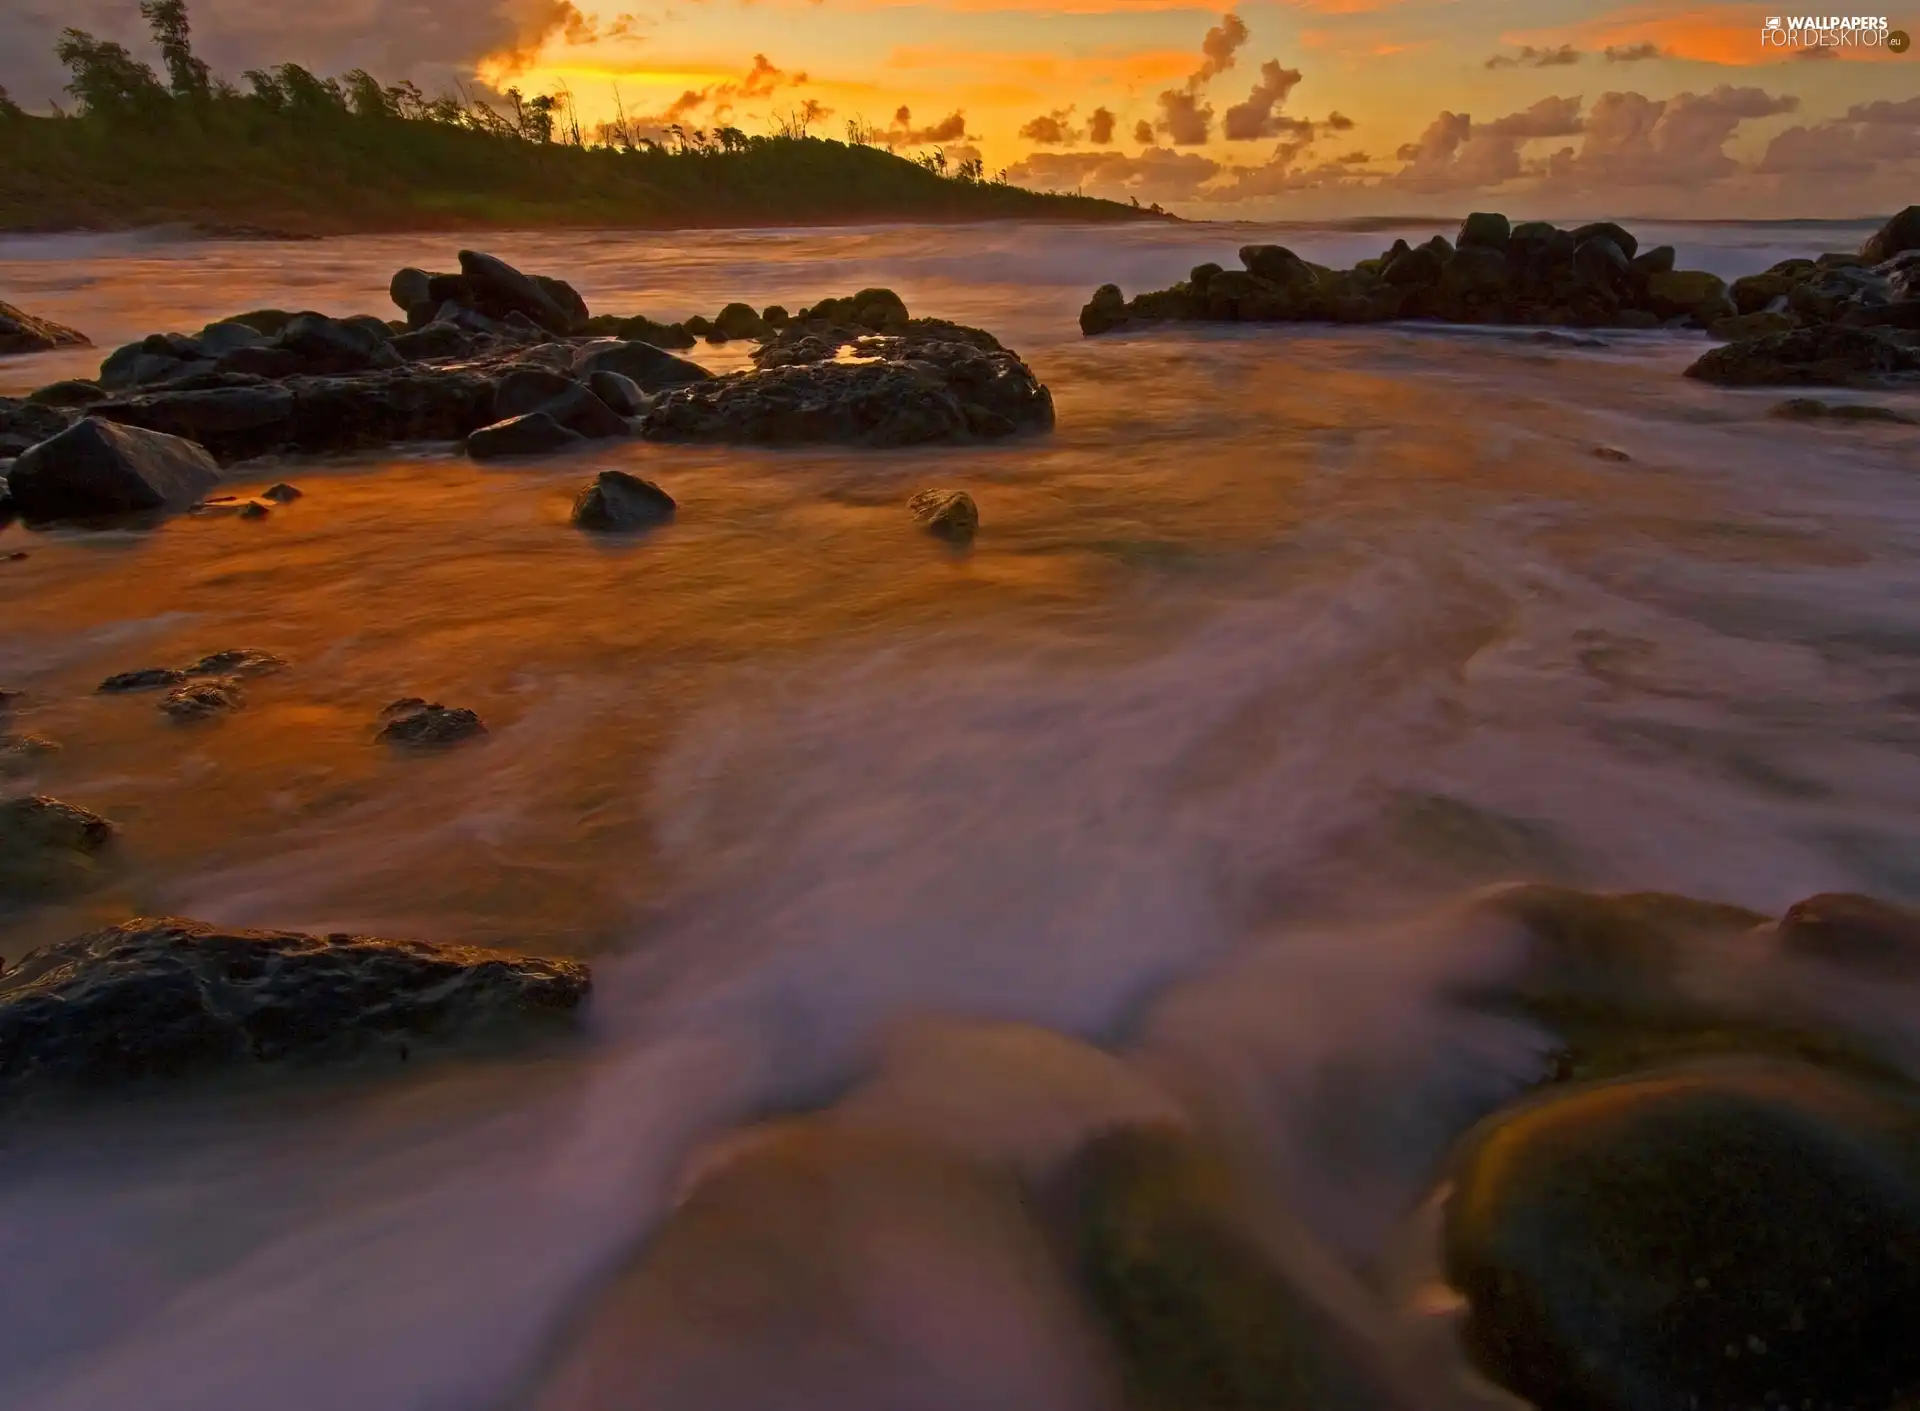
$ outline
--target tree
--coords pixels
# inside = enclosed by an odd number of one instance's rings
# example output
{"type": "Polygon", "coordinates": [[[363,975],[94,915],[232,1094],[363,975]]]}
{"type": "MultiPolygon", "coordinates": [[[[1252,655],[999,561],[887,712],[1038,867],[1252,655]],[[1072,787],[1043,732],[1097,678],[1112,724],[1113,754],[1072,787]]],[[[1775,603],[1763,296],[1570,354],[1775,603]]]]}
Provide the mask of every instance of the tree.
{"type": "Polygon", "coordinates": [[[67,28],[56,45],[55,54],[72,76],[65,87],[86,114],[114,120],[124,120],[156,111],[166,101],[166,91],[150,66],[134,59],[122,44],[98,40],[83,30],[67,28]]]}
{"type": "Polygon", "coordinates": [[[24,112],[11,98],[4,86],[0,86],[0,122],[20,118],[25,116],[24,112]]]}
{"type": "Polygon", "coordinates": [[[139,12],[149,25],[166,67],[172,92],[177,99],[204,104],[211,95],[210,71],[207,64],[193,53],[190,38],[190,27],[185,0],[141,0],[139,12]]]}

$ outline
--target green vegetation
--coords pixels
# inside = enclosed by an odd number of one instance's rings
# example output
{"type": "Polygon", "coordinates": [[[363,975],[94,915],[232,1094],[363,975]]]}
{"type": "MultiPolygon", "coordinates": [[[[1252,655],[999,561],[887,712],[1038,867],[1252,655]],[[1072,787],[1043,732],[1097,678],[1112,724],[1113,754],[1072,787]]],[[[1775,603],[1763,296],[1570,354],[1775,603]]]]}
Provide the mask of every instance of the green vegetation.
{"type": "Polygon", "coordinates": [[[986,176],[977,158],[953,164],[937,149],[915,162],[870,145],[870,132],[850,123],[845,143],[812,135],[817,108],[796,109],[768,136],[751,136],[737,129],[652,131],[623,117],[583,134],[566,93],[527,96],[512,88],[492,104],[463,92],[430,99],[411,83],[384,85],[362,69],[332,80],[291,64],[244,74],[245,91],[213,75],[193,51],[184,0],[146,0],[141,6],[161,55],[164,78],[122,46],[69,28],[58,45],[75,111],[31,116],[0,93],[0,231],[118,228],[164,223],[316,234],[405,229],[580,226],[671,227],[997,219],[1115,220],[1158,214],[1110,202],[1026,190],[986,176]]]}

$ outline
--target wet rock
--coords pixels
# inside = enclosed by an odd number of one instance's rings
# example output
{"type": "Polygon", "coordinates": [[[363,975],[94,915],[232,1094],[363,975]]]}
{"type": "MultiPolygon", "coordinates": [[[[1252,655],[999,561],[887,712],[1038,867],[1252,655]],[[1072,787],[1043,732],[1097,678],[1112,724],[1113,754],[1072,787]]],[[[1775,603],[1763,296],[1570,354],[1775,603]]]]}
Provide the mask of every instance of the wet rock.
{"type": "Polygon", "coordinates": [[[1020,432],[1052,429],[1052,398],[1024,363],[984,332],[934,320],[916,320],[898,335],[869,335],[854,327],[828,327],[799,320],[755,352],[755,370],[667,391],[641,419],[642,434],[650,439],[778,444],[826,443],[885,446],[992,439],[1020,432]]]}
{"type": "MultiPolygon", "coordinates": [[[[1117,285],[1108,284],[1100,287],[1080,312],[1079,323],[1084,336],[1096,336],[1126,322],[1127,317],[1125,296],[1117,285]]],[[[1218,265],[1210,267],[1210,273],[1221,273],[1218,265]]]]}
{"type": "Polygon", "coordinates": [[[1909,250],[1920,249],[1920,205],[1911,205],[1887,221],[1883,227],[1863,243],[1859,256],[1868,264],[1878,264],[1909,250]]]}
{"type": "Polygon", "coordinates": [[[1828,893],[1808,898],[1789,907],[1775,927],[1780,947],[1788,954],[1813,958],[1871,974],[1904,980],[1912,979],[1920,959],[1920,911],[1855,894],[1828,893]]]}
{"type": "Polygon", "coordinates": [[[777,331],[787,326],[792,319],[786,307],[776,304],[767,306],[761,313],[761,318],[768,328],[777,331]]]}
{"type": "Polygon", "coordinates": [[[594,319],[588,331],[596,334],[609,335],[620,341],[641,342],[663,349],[682,349],[694,347],[697,341],[696,336],[682,324],[664,324],[643,315],[627,318],[594,319]]]}
{"type": "Polygon", "coordinates": [[[276,346],[300,359],[302,371],[317,374],[340,374],[394,366],[402,360],[387,344],[388,332],[377,319],[339,320],[315,313],[303,313],[290,320],[276,340],[276,346]]]}
{"type": "Polygon", "coordinates": [[[408,1044],[457,1041],[533,1021],[552,1022],[576,1010],[590,992],[590,973],[580,963],[470,947],[341,934],[321,935],[217,927],[189,920],[141,918],[30,953],[0,978],[0,1086],[14,1096],[71,1089],[101,1089],[262,1065],[308,1065],[404,1055],[408,1044]]]}
{"type": "Polygon", "coordinates": [[[227,649],[207,655],[183,670],[186,676],[205,676],[251,678],[280,673],[287,668],[287,661],[273,654],[255,649],[227,649]]]}
{"type": "Polygon", "coordinates": [[[1577,227],[1570,233],[1576,246],[1592,239],[1606,239],[1619,248],[1627,259],[1635,258],[1638,248],[1637,238],[1620,225],[1612,222],[1596,222],[1577,227]]]}
{"type": "Polygon", "coordinates": [[[28,314],[12,305],[0,301],[0,356],[42,352],[65,346],[87,346],[91,341],[78,331],[28,314]]]}
{"type": "Polygon", "coordinates": [[[1698,1407],[1889,1407],[1920,1393],[1920,1347],[1909,1334],[1920,1307],[1920,1185],[1914,1164],[1920,1124],[1910,1103],[1799,1064],[1740,1064],[1673,1070],[1567,1091],[1491,1121],[1471,1137],[1455,1164],[1443,1235],[1447,1278],[1469,1301],[1462,1341],[1485,1374],[1537,1406],[1603,1411],[1698,1407]]]}
{"type": "Polygon", "coordinates": [[[432,288],[434,276],[425,271],[410,267],[397,270],[390,281],[389,290],[391,301],[404,313],[434,301],[432,288]]]}
{"type": "Polygon", "coordinates": [[[712,376],[706,369],[688,360],[680,358],[648,342],[628,340],[604,340],[583,344],[573,353],[572,368],[576,376],[587,377],[598,371],[614,372],[629,379],[644,391],[649,392],[706,381],[712,376]]]}
{"type": "Polygon", "coordinates": [[[228,320],[213,323],[204,328],[196,340],[200,355],[215,360],[242,349],[264,347],[268,342],[268,338],[250,325],[236,321],[228,320]]]}
{"type": "Polygon", "coordinates": [[[966,491],[931,489],[915,494],[908,502],[908,509],[914,520],[934,536],[956,542],[970,541],[977,532],[979,521],[977,505],[966,491]]]}
{"type": "Polygon", "coordinates": [[[1771,417],[1787,420],[1810,421],[1827,420],[1857,423],[1866,422],[1901,424],[1918,424],[1920,420],[1890,408],[1872,405],[1827,403],[1814,398],[1792,398],[1776,404],[1768,410],[1771,417]]]}
{"type": "Polygon", "coordinates": [[[261,492],[260,498],[280,504],[290,503],[303,497],[303,492],[293,485],[282,482],[274,484],[261,492]]]}
{"type": "Polygon", "coordinates": [[[109,394],[96,383],[84,380],[65,380],[46,385],[29,394],[27,401],[38,405],[57,407],[82,407],[105,398],[109,394]]]}
{"type": "Polygon", "coordinates": [[[190,441],[89,416],[21,454],[8,476],[10,495],[23,519],[42,522],[99,518],[187,508],[220,481],[218,467],[203,448],[190,441]]]}
{"type": "Polygon", "coordinates": [[[1630,462],[1633,458],[1625,451],[1616,447],[1601,445],[1593,448],[1592,454],[1598,459],[1619,463],[1630,462]]]}
{"type": "Polygon", "coordinates": [[[1838,325],[1822,325],[1769,334],[1715,347],[1686,369],[1686,376],[1723,386],[1794,385],[1872,387],[1913,382],[1920,373],[1920,348],[1895,332],[1838,325]]]}
{"type": "Polygon", "coordinates": [[[473,306],[489,317],[499,319],[517,311],[545,330],[565,335],[584,327],[587,319],[585,306],[571,289],[557,281],[529,277],[496,257],[465,249],[458,254],[461,274],[472,293],[473,306]]]}
{"type": "Polygon", "coordinates": [[[263,383],[236,386],[158,391],[96,403],[89,414],[126,426],[134,426],[195,442],[219,460],[229,462],[278,449],[291,439],[296,395],[288,387],[263,383]]]}
{"type": "Polygon", "coordinates": [[[1675,269],[1676,253],[1674,247],[1665,245],[1650,248],[1631,257],[1630,267],[1634,273],[1642,277],[1671,273],[1675,269]]]}
{"type": "Polygon", "coordinates": [[[237,681],[229,678],[215,678],[190,682],[170,690],[159,702],[158,710],[176,721],[193,721],[206,719],[238,710],[244,703],[244,694],[237,681]]]}
{"type": "Polygon", "coordinates": [[[1300,282],[1303,273],[1310,275],[1303,261],[1287,247],[1270,244],[1243,246],[1238,253],[1245,271],[1251,276],[1285,286],[1300,282]]]}
{"type": "Polygon", "coordinates": [[[377,738],[391,743],[410,746],[439,746],[452,744],[487,734],[486,727],[476,713],[468,709],[430,703],[420,698],[410,697],[395,702],[382,712],[384,722],[377,738]]]}
{"type": "Polygon", "coordinates": [[[1491,249],[1505,254],[1512,237],[1512,226],[1504,214],[1477,212],[1469,215],[1462,223],[1457,233],[1456,246],[1461,249],[1472,248],[1491,249]]]}
{"type": "Polygon", "coordinates": [[[595,439],[626,435],[631,431],[627,421],[586,387],[563,375],[544,369],[519,369],[502,381],[496,395],[495,414],[505,419],[536,413],[544,414],[563,427],[586,438],[595,439]]]}
{"type": "Polygon", "coordinates": [[[772,331],[766,321],[749,305],[736,302],[727,304],[713,320],[712,337],[724,340],[742,340],[763,338],[772,331]]]}
{"type": "Polygon", "coordinates": [[[399,356],[411,360],[450,359],[469,355],[473,347],[473,336],[453,322],[432,321],[419,328],[394,337],[389,344],[399,356]]]}
{"type": "Polygon", "coordinates": [[[58,755],[60,748],[56,742],[43,736],[29,733],[0,733],[0,778],[16,776],[30,772],[58,755]]]}
{"type": "Polygon", "coordinates": [[[1733,312],[1724,281],[1717,276],[1704,271],[1677,271],[1651,276],[1647,284],[1647,294],[1650,311],[1663,318],[1685,316],[1700,320],[1704,326],[1725,313],[1733,312]]]}
{"type": "Polygon", "coordinates": [[[1399,254],[1386,264],[1381,275],[1386,283],[1404,287],[1428,285],[1437,282],[1444,268],[1444,262],[1438,253],[1424,245],[1399,254]]]}
{"type": "Polygon", "coordinates": [[[618,415],[624,418],[636,417],[642,414],[650,403],[648,397],[633,380],[617,372],[603,368],[587,374],[586,384],[589,391],[618,415]]]}
{"type": "Polygon", "coordinates": [[[78,412],[67,408],[50,406],[20,399],[0,397],[0,457],[16,457],[30,447],[48,439],[67,429],[78,419],[78,412]]]}
{"type": "Polygon", "coordinates": [[[97,693],[122,694],[155,690],[177,686],[186,680],[187,673],[172,668],[152,667],[118,673],[103,680],[96,688],[97,693]]]}
{"type": "Polygon", "coordinates": [[[586,438],[564,426],[544,410],[507,419],[478,429],[466,437],[466,452],[477,461],[543,455],[585,444],[586,438]]]}
{"type": "Polygon", "coordinates": [[[572,511],[572,522],[579,528],[602,531],[630,531],[651,528],[674,517],[676,502],[665,491],[651,482],[621,471],[604,471],[577,498],[572,511]]]}
{"type": "Polygon", "coordinates": [[[0,801],[0,900],[33,900],[74,890],[93,881],[99,869],[100,858],[116,836],[115,825],[89,810],[42,795],[28,795],[0,801]]]}
{"type": "Polygon", "coordinates": [[[1790,330],[1798,325],[1798,320],[1788,312],[1760,311],[1721,319],[1712,323],[1708,330],[1711,336],[1722,341],[1732,341],[1790,330]]]}
{"type": "Polygon", "coordinates": [[[896,292],[883,288],[866,288],[844,298],[823,300],[796,315],[795,323],[857,328],[872,332],[902,332],[910,321],[907,306],[896,292]]]}
{"type": "Polygon", "coordinates": [[[493,409],[497,417],[506,419],[545,409],[551,401],[572,391],[578,385],[570,376],[549,366],[523,366],[512,368],[496,385],[493,409]]]}

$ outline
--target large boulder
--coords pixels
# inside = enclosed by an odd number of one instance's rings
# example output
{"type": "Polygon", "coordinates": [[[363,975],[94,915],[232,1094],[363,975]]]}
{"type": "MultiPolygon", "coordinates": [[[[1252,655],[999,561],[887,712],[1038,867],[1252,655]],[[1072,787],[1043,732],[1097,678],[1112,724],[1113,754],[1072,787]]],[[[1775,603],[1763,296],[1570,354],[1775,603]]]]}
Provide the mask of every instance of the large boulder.
{"type": "Polygon", "coordinates": [[[1676,271],[1650,276],[1647,282],[1647,304],[1651,312],[1664,319],[1684,316],[1701,319],[1704,325],[1734,312],[1723,279],[1709,272],[1693,270],[1676,271]]]}
{"type": "Polygon", "coordinates": [[[572,364],[575,374],[584,378],[600,370],[616,372],[647,392],[704,381],[713,375],[697,364],[676,356],[651,342],[629,339],[607,339],[588,342],[574,351],[572,364]]]}
{"type": "Polygon", "coordinates": [[[584,328],[587,318],[585,306],[571,290],[555,281],[545,281],[525,274],[497,257],[470,250],[461,250],[458,256],[462,277],[471,292],[473,307],[490,318],[503,319],[515,312],[523,315],[545,330],[565,335],[584,328]]]}
{"type": "Polygon", "coordinates": [[[1607,239],[1617,246],[1629,260],[1634,258],[1638,250],[1638,239],[1618,223],[1611,222],[1594,222],[1577,227],[1570,233],[1576,246],[1588,240],[1598,238],[1607,239]]]}
{"type": "Polygon", "coordinates": [[[476,460],[513,459],[545,455],[584,444],[586,438],[562,424],[546,411],[540,410],[512,417],[475,429],[466,437],[465,447],[469,455],[476,460]]]}
{"type": "Polygon", "coordinates": [[[30,901],[74,891],[94,881],[103,855],[116,836],[115,824],[87,809],[39,794],[0,800],[0,901],[30,901]]]}
{"type": "Polygon", "coordinates": [[[669,494],[651,482],[621,471],[602,471],[576,500],[572,512],[572,524],[584,529],[613,532],[627,532],[655,527],[673,518],[677,504],[669,494]]]}
{"type": "Polygon", "coordinates": [[[748,304],[735,302],[724,306],[713,321],[711,336],[717,340],[740,340],[765,338],[772,330],[760,314],[748,304]]]}
{"type": "Polygon", "coordinates": [[[16,457],[27,449],[65,430],[73,424],[79,414],[76,409],[0,396],[0,458],[16,457]]]}
{"type": "Polygon", "coordinates": [[[502,1025],[564,1016],[579,1006],[591,988],[588,970],[578,962],[516,955],[489,949],[352,935],[243,930],[178,919],[137,919],[31,953],[0,977],[0,1089],[15,1095],[66,1088],[99,1089],[218,1070],[274,1064],[304,1065],[404,1053],[409,1043],[463,1038],[502,1025]]]}
{"type": "Polygon", "coordinates": [[[20,516],[31,521],[90,519],[186,508],[205,497],[221,481],[217,464],[202,446],[182,438],[87,416],[55,436],[23,452],[9,474],[10,493],[20,516]]]}
{"type": "Polygon", "coordinates": [[[1512,239],[1512,228],[1506,216],[1499,213],[1476,212],[1466,217],[1457,232],[1455,244],[1460,249],[1475,247],[1490,249],[1505,253],[1512,239]]]}
{"type": "MultiPolygon", "coordinates": [[[[1120,288],[1112,283],[1100,286],[1080,312],[1079,323],[1083,336],[1096,336],[1124,324],[1127,318],[1126,298],[1120,288]]],[[[1209,277],[1222,272],[1218,265],[1203,266],[1209,277]]]]}
{"type": "Polygon", "coordinates": [[[1920,249],[1920,205],[1910,205],[1887,221],[1885,225],[1863,243],[1860,253],[1863,260],[1869,264],[1877,264],[1909,250],[1920,249]]]}
{"type": "Polygon", "coordinates": [[[86,346],[91,342],[85,335],[71,328],[30,315],[8,303],[0,302],[0,356],[41,352],[64,346],[86,346]]]}
{"type": "Polygon", "coordinates": [[[1896,331],[1828,324],[1773,333],[1716,347],[1685,369],[1688,377],[1724,386],[1841,386],[1871,388],[1920,382],[1920,344],[1896,331]]]}
{"type": "Polygon", "coordinates": [[[256,382],[234,386],[154,392],[96,403],[90,414],[121,424],[143,428],[195,441],[221,462],[228,462],[272,451],[287,443],[295,405],[294,392],[283,386],[256,382]]]}
{"type": "Polygon", "coordinates": [[[1559,1092],[1488,1123],[1469,1137],[1450,1174],[1443,1238],[1446,1279],[1468,1300],[1462,1341],[1480,1370],[1534,1405],[1580,1411],[1678,1411],[1691,1407],[1893,1407],[1920,1395],[1920,1344],[1910,1333],[1920,1313],[1920,1115],[1910,1099],[1852,1083],[1807,1065],[1742,1063],[1667,1070],[1559,1092]]]}

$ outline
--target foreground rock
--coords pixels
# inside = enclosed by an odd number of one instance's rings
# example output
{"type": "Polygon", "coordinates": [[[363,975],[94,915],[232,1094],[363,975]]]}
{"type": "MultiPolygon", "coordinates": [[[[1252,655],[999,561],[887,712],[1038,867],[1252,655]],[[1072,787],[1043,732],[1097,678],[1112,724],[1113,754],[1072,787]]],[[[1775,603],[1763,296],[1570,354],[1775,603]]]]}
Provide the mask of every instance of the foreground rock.
{"type": "Polygon", "coordinates": [[[796,314],[786,329],[755,351],[753,370],[673,389],[662,394],[641,420],[641,433],[649,439],[780,445],[827,443],[876,447],[989,440],[1052,429],[1055,415],[1050,394],[1021,360],[986,332],[938,320],[906,318],[904,306],[874,297],[861,309],[856,299],[843,305],[836,301],[796,314]]]}
{"type": "Polygon", "coordinates": [[[612,532],[628,532],[650,528],[673,519],[677,504],[669,494],[653,483],[621,471],[601,472],[576,500],[571,515],[572,523],[583,529],[612,532]]]}
{"type": "Polygon", "coordinates": [[[42,795],[29,795],[0,801],[0,902],[33,900],[78,890],[97,878],[100,856],[109,848],[117,831],[112,823],[89,810],[42,795]]]}
{"type": "Polygon", "coordinates": [[[1483,1372],[1536,1406],[1612,1411],[1697,1407],[1890,1407],[1908,1404],[1920,1389],[1920,1344],[1910,1336],[1920,1305],[1920,1116],[1909,1099],[1793,1064],[1745,1063],[1674,1069],[1559,1092],[1488,1123],[1469,1139],[1455,1166],[1443,1237],[1447,1279],[1469,1300],[1463,1341],[1483,1372]]]}
{"type": "Polygon", "coordinates": [[[219,468],[205,450],[192,442],[154,431],[124,426],[90,416],[21,454],[8,474],[9,495],[22,518],[40,522],[95,519],[189,508],[220,482],[219,468]]]}
{"type": "Polygon", "coordinates": [[[1891,259],[1909,251],[1920,250],[1920,205],[1910,205],[1891,219],[1862,245],[1861,255],[1868,263],[1877,263],[1891,259]]]}
{"type": "Polygon", "coordinates": [[[88,346],[91,340],[77,330],[30,315],[8,303],[0,302],[0,356],[16,355],[47,351],[64,346],[88,346]]]}
{"type": "Polygon", "coordinates": [[[590,990],[589,972],[575,961],[520,956],[479,948],[355,936],[227,929],[179,919],[140,919],[34,952],[0,977],[0,1089],[16,1095],[57,1088],[101,1088],[267,1064],[313,1064],[405,1053],[408,1043],[462,1039],[504,1024],[558,1018],[578,1008],[590,990]]]}
{"type": "Polygon", "coordinates": [[[1685,371],[1688,377],[1722,386],[1749,387],[1794,385],[1872,388],[1920,386],[1920,334],[1834,323],[1799,328],[1735,342],[1710,350],[1685,371]]]}

